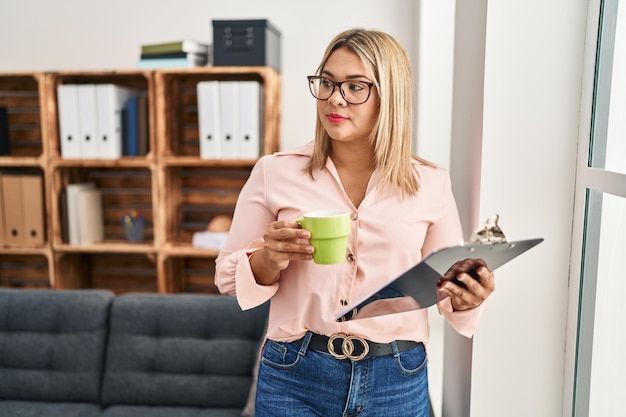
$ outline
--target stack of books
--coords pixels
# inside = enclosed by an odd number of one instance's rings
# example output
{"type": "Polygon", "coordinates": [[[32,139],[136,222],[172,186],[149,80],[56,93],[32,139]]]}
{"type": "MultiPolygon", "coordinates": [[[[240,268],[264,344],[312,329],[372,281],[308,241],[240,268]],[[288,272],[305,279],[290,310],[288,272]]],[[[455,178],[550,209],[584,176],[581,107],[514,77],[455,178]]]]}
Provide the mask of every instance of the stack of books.
{"type": "Polygon", "coordinates": [[[138,68],[147,69],[172,68],[188,68],[207,65],[211,63],[211,53],[209,45],[193,40],[186,39],[178,41],[162,43],[142,45],[140,59],[138,64],[138,68]]]}

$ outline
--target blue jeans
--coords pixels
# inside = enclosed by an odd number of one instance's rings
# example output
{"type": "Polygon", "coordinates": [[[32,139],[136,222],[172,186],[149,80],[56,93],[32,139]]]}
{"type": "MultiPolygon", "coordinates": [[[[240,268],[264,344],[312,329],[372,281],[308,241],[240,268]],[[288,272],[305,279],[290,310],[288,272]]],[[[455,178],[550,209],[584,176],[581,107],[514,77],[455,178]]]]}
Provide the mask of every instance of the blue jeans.
{"type": "Polygon", "coordinates": [[[328,417],[428,417],[430,411],[428,388],[426,353],[422,344],[410,350],[398,352],[394,342],[393,354],[365,359],[360,361],[339,360],[326,353],[307,348],[312,334],[308,333],[303,339],[293,342],[279,342],[268,340],[263,348],[258,380],[255,410],[255,417],[307,417],[311,416],[328,417]]]}

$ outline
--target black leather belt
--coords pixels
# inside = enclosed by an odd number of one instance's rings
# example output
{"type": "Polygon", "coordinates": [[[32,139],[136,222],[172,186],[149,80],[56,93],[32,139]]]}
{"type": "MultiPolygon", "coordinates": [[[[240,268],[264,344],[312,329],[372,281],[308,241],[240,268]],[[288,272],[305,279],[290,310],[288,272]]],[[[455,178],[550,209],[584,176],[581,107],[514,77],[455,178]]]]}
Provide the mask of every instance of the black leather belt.
{"type": "MultiPolygon", "coordinates": [[[[321,335],[311,332],[312,336],[309,343],[309,348],[319,351],[328,353],[339,360],[346,359],[356,361],[378,356],[389,355],[394,352],[390,343],[378,343],[369,341],[360,337],[341,333],[337,333],[329,337],[321,335]]],[[[412,349],[423,344],[420,342],[399,340],[395,342],[397,345],[397,350],[401,352],[412,349]]]]}

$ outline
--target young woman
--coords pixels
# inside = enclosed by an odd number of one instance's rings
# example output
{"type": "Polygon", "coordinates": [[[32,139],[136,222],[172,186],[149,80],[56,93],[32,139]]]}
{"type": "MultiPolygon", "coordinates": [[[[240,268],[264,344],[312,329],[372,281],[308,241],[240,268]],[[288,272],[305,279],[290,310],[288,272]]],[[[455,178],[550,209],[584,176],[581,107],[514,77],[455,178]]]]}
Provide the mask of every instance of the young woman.
{"type": "MultiPolygon", "coordinates": [[[[340,322],[334,320],[334,314],[380,287],[383,283],[412,267],[433,250],[458,244],[463,236],[448,173],[411,154],[413,98],[411,66],[405,50],[393,37],[381,31],[357,29],[342,32],[331,41],[314,76],[308,77],[310,91],[317,100],[316,140],[300,148],[260,158],[239,197],[228,240],[216,261],[216,283],[222,293],[235,295],[243,309],[253,308],[271,299],[267,338],[263,347],[257,387],[256,416],[303,416],[420,417],[429,415],[429,407],[425,345],[429,337],[428,310],[420,309],[340,322]],[[318,265],[312,259],[313,247],[309,244],[310,233],[294,220],[306,212],[325,209],[350,211],[351,229],[345,261],[334,265],[318,265]]],[[[456,276],[465,287],[446,279],[440,288],[441,298],[438,308],[452,326],[463,335],[471,337],[478,322],[483,301],[494,291],[494,275],[486,266],[477,268],[478,281],[463,272],[456,276]]]]}

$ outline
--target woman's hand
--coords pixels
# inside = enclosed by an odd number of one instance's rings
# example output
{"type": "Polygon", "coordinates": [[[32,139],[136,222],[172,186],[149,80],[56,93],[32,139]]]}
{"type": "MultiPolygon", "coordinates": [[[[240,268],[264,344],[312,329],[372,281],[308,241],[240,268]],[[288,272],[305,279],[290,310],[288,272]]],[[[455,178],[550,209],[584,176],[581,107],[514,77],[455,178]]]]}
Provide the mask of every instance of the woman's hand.
{"type": "Polygon", "coordinates": [[[492,271],[489,270],[484,260],[467,258],[454,264],[444,275],[438,284],[440,291],[450,297],[454,311],[461,311],[471,309],[477,307],[495,291],[495,277],[492,271]]]}
{"type": "Polygon", "coordinates": [[[309,242],[310,236],[310,232],[301,228],[301,225],[297,222],[289,220],[271,222],[266,229],[263,236],[263,248],[258,251],[253,253],[250,259],[251,266],[256,278],[257,282],[262,285],[269,285],[276,281],[280,271],[286,269],[290,261],[297,260],[311,260],[314,249],[309,242]]]}

